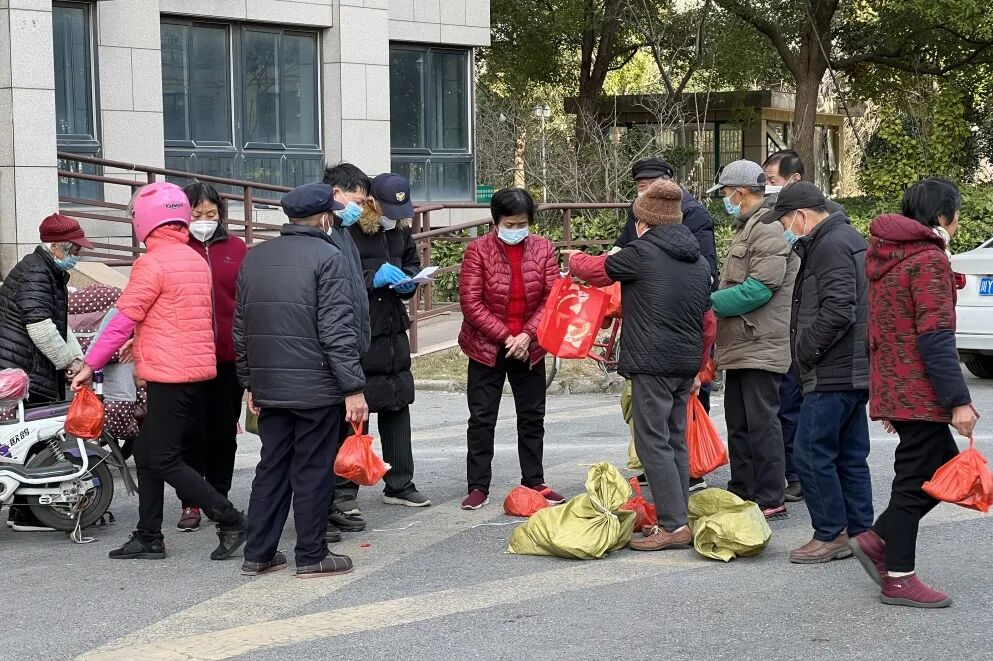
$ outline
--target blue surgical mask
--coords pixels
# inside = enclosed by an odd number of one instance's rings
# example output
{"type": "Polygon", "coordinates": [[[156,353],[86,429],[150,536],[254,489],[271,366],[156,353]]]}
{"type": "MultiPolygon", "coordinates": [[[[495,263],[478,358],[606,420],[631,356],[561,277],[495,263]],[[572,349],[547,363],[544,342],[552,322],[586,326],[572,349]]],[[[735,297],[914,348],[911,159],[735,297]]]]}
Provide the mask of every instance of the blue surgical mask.
{"type": "Polygon", "coordinates": [[[515,245],[521,243],[529,234],[528,228],[514,229],[498,228],[498,236],[500,240],[509,245],[515,245]]]}
{"type": "Polygon", "coordinates": [[[784,238],[789,246],[792,248],[796,243],[800,237],[791,230],[787,228],[784,232],[784,238]]]}
{"type": "Polygon", "coordinates": [[[351,226],[359,220],[363,213],[363,208],[353,201],[349,201],[344,209],[334,211],[335,215],[341,220],[341,226],[346,227],[351,226]]]}
{"type": "Polygon", "coordinates": [[[382,216],[380,219],[380,224],[384,231],[389,231],[395,229],[399,221],[382,216]]]}
{"type": "Polygon", "coordinates": [[[68,255],[62,259],[57,259],[53,257],[55,264],[60,270],[69,271],[75,268],[78,263],[78,257],[75,255],[68,255]]]}
{"type": "Polygon", "coordinates": [[[732,192],[732,196],[723,198],[725,208],[728,214],[736,218],[741,214],[741,208],[740,204],[735,204],[731,201],[731,197],[734,197],[732,192]]]}

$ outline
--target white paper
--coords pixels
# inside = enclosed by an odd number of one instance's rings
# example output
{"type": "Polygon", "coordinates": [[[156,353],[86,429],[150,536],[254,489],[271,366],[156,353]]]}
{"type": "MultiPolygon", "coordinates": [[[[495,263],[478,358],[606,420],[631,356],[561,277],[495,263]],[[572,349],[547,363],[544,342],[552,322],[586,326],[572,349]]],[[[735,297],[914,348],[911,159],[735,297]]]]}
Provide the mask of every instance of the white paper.
{"type": "Polygon", "coordinates": [[[418,284],[418,285],[433,282],[434,278],[434,273],[440,268],[437,266],[428,266],[412,277],[408,277],[396,284],[390,285],[391,288],[411,283],[418,284]]]}

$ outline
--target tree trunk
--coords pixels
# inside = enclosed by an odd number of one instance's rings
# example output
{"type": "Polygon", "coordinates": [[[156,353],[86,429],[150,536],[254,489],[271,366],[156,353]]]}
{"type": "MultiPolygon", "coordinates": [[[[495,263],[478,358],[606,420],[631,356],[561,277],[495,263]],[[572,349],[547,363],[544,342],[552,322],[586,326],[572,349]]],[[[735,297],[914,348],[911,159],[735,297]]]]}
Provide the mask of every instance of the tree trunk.
{"type": "Polygon", "coordinates": [[[813,181],[816,168],[814,144],[818,94],[823,71],[806,71],[806,78],[797,80],[791,142],[794,149],[798,152],[805,167],[804,179],[813,181]]]}
{"type": "Polygon", "coordinates": [[[522,128],[518,134],[515,141],[514,156],[514,186],[520,188],[526,188],[526,162],[525,158],[527,143],[527,133],[526,128],[522,128]]]}

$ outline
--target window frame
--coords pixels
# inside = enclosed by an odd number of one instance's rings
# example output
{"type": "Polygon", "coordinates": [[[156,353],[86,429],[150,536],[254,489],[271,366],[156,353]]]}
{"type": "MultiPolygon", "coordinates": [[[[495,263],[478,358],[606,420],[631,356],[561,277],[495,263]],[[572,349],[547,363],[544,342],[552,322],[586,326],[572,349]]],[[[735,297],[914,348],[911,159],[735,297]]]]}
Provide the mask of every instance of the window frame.
{"type": "Polygon", "coordinates": [[[475,50],[471,48],[437,45],[428,45],[397,41],[391,41],[389,45],[391,58],[394,51],[408,51],[421,53],[425,56],[424,74],[422,78],[422,91],[424,107],[423,128],[425,148],[391,147],[391,168],[395,171],[399,169],[396,165],[412,166],[421,165],[424,173],[424,201],[474,201],[476,177],[475,138],[475,90],[474,86],[475,50]],[[434,54],[447,53],[465,56],[466,112],[466,148],[457,149],[429,146],[442,143],[439,133],[439,100],[433,92],[436,86],[436,73],[434,65],[434,54]],[[442,164],[469,165],[465,197],[452,199],[441,196],[432,190],[432,164],[442,164]]]}

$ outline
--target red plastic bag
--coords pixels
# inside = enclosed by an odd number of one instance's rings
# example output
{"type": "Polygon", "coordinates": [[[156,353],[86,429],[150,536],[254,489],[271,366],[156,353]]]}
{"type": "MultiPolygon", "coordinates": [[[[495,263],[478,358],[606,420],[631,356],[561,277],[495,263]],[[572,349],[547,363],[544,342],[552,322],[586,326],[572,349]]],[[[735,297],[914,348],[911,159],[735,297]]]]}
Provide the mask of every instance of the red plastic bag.
{"type": "Polygon", "coordinates": [[[690,476],[694,478],[700,478],[729,462],[727,451],[720,436],[699,399],[694,396],[690,396],[687,411],[687,429],[686,433],[688,445],[690,476]]]}
{"type": "Polygon", "coordinates": [[[521,485],[512,489],[508,494],[504,502],[504,511],[508,516],[529,517],[536,512],[549,506],[544,497],[538,492],[533,489],[521,485]]]}
{"type": "Polygon", "coordinates": [[[540,346],[556,357],[571,359],[585,358],[595,342],[604,319],[609,297],[597,288],[574,283],[568,278],[561,278],[556,281],[549,295],[537,333],[540,346]]]}
{"type": "Polygon", "coordinates": [[[622,318],[621,295],[621,285],[618,281],[608,286],[598,288],[609,297],[605,317],[611,319],[622,318]]]}
{"type": "Polygon", "coordinates": [[[69,408],[64,426],[65,433],[84,439],[96,439],[102,435],[105,416],[104,405],[91,389],[84,388],[76,394],[69,408]]]}
{"type": "Polygon", "coordinates": [[[643,528],[657,525],[657,514],[655,506],[651,503],[644,499],[638,479],[633,477],[630,482],[635,494],[635,496],[625,503],[620,509],[634,511],[636,515],[635,531],[639,531],[643,528]]]}
{"type": "Polygon", "coordinates": [[[716,379],[716,366],[713,357],[708,357],[702,371],[697,375],[702,385],[710,384],[716,379]]]}
{"type": "Polygon", "coordinates": [[[334,465],[335,474],[364,486],[371,486],[380,481],[390,468],[372,449],[373,437],[369,435],[363,434],[363,423],[352,423],[354,434],[346,438],[338,452],[334,465]]]}
{"type": "Polygon", "coordinates": [[[988,512],[993,501],[993,478],[987,460],[974,446],[974,441],[970,438],[970,447],[939,468],[931,479],[923,484],[922,489],[933,498],[983,512],[988,512]]]}

